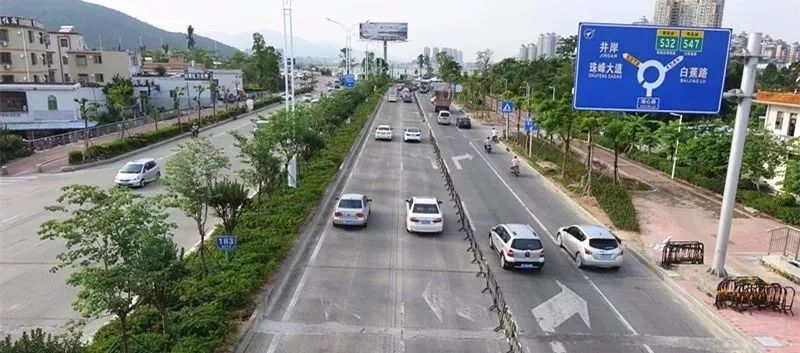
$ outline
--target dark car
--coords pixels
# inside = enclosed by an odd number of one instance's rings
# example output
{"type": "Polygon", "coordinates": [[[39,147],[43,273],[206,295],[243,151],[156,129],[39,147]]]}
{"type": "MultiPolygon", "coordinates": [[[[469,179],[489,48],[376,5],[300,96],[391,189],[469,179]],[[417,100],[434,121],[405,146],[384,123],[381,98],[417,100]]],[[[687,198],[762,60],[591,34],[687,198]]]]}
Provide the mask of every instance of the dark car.
{"type": "Polygon", "coordinates": [[[456,120],[456,125],[458,128],[471,129],[471,121],[469,117],[461,117],[456,120]]]}

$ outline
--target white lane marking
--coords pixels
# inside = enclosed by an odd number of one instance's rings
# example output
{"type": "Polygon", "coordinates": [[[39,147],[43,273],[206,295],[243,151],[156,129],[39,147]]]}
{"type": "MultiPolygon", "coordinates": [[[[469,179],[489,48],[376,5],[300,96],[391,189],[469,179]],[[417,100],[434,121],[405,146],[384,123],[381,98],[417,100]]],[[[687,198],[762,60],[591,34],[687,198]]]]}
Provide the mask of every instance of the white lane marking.
{"type": "Polygon", "coordinates": [[[561,288],[561,292],[531,310],[531,312],[536,319],[538,324],[545,333],[555,333],[555,329],[574,315],[578,314],[589,329],[591,331],[591,325],[586,301],[559,281],[557,279],[556,284],[561,288]]]}
{"type": "Polygon", "coordinates": [[[443,322],[443,311],[444,299],[439,295],[435,293],[432,293],[431,284],[432,283],[428,282],[422,294],[423,298],[431,310],[442,324],[443,322]]]}
{"type": "Polygon", "coordinates": [[[20,215],[16,215],[16,216],[11,217],[4,220],[0,221],[0,224],[6,223],[14,220],[20,217],[20,215]]]}
{"type": "Polygon", "coordinates": [[[553,351],[553,353],[567,353],[566,349],[563,344],[559,342],[554,341],[550,343],[551,348],[553,351]]]}
{"type": "Polygon", "coordinates": [[[472,221],[472,217],[471,217],[466,205],[464,201],[462,201],[462,209],[464,210],[465,216],[469,222],[470,228],[473,232],[476,232],[477,231],[473,222],[472,221]]]}
{"type": "Polygon", "coordinates": [[[467,154],[456,156],[451,157],[452,160],[458,170],[463,170],[462,165],[461,167],[460,161],[465,159],[472,160],[473,160],[474,156],[468,153],[467,154]]]}
{"type": "Polygon", "coordinates": [[[402,161],[401,159],[400,166],[400,171],[403,171],[404,170],[404,166],[402,161]]]}

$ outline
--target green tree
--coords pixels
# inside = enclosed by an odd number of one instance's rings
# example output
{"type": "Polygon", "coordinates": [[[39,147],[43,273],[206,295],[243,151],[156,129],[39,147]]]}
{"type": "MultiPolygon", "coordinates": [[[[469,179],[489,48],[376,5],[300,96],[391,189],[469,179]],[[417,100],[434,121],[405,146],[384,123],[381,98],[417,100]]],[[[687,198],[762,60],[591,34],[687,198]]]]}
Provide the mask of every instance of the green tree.
{"type": "Polygon", "coordinates": [[[209,191],[214,182],[220,175],[222,171],[230,166],[230,161],[220,148],[213,145],[207,137],[201,136],[179,145],[173,156],[168,159],[166,165],[166,175],[164,179],[171,205],[179,208],[195,222],[200,239],[199,251],[204,274],[208,274],[205,260],[205,242],[207,233],[206,224],[208,219],[209,199],[209,191]]]}
{"type": "Polygon", "coordinates": [[[282,169],[282,165],[281,160],[274,155],[275,146],[263,129],[259,128],[254,134],[253,138],[249,140],[245,137],[233,131],[231,133],[237,141],[236,146],[239,150],[239,157],[243,163],[251,167],[241,169],[237,172],[248,185],[254,186],[257,190],[257,196],[259,199],[262,195],[268,195],[280,185],[284,175],[282,169]]]}
{"type": "Polygon", "coordinates": [[[462,69],[461,65],[445,52],[439,52],[436,57],[438,65],[438,74],[441,79],[446,82],[450,82],[459,77],[462,69]]]}
{"type": "Polygon", "coordinates": [[[74,336],[66,334],[62,335],[53,335],[49,333],[45,333],[41,328],[37,328],[30,331],[23,331],[22,335],[12,342],[11,335],[7,335],[4,340],[0,341],[0,352],[7,353],[33,353],[46,352],[69,353],[81,353],[85,352],[85,348],[80,339],[80,335],[74,336]]]}
{"type": "Polygon", "coordinates": [[[212,103],[212,113],[215,118],[216,116],[216,105],[218,97],[219,86],[217,80],[212,79],[210,82],[209,86],[210,96],[212,103]]]}
{"type": "Polygon", "coordinates": [[[419,54],[416,59],[416,63],[419,68],[419,76],[422,76],[423,69],[425,64],[425,55],[421,54],[419,54]]]}
{"type": "Polygon", "coordinates": [[[676,146],[677,141],[685,141],[690,135],[690,130],[684,127],[677,121],[671,121],[667,123],[661,123],[659,128],[655,131],[655,136],[658,142],[659,148],[666,151],[670,160],[674,159],[676,157],[678,144],[676,146]]]}
{"type": "Polygon", "coordinates": [[[425,74],[429,76],[433,74],[433,69],[430,57],[426,55],[425,57],[424,55],[424,63],[426,72],[427,73],[425,74]]]}
{"type": "Polygon", "coordinates": [[[570,59],[574,54],[577,48],[577,35],[571,35],[569,36],[560,38],[558,42],[556,50],[556,54],[559,58],[566,59],[570,59]]]}
{"type": "Polygon", "coordinates": [[[194,87],[197,93],[197,94],[193,99],[195,102],[197,106],[197,116],[198,122],[201,118],[202,104],[202,94],[206,89],[206,87],[201,84],[194,86],[194,87]]]}
{"type": "Polygon", "coordinates": [[[184,87],[176,87],[170,90],[169,90],[173,105],[173,109],[176,114],[177,118],[177,124],[182,132],[181,116],[180,107],[180,97],[184,95],[184,87]]]}
{"type": "Polygon", "coordinates": [[[742,177],[747,179],[754,183],[759,191],[761,180],[774,178],[776,173],[776,169],[783,164],[786,159],[787,151],[785,144],[774,135],[773,133],[762,128],[749,129],[745,144],[742,161],[742,177]]]}
{"type": "Polygon", "coordinates": [[[564,152],[562,161],[561,176],[564,177],[566,169],[566,164],[575,130],[578,126],[579,121],[578,114],[572,110],[570,101],[566,99],[544,101],[540,106],[540,120],[542,128],[549,133],[554,133],[559,136],[564,146],[564,152]]]}
{"type": "Polygon", "coordinates": [[[490,48],[486,48],[477,52],[476,53],[476,62],[478,65],[481,74],[485,74],[488,69],[492,59],[493,52],[490,48]]]}
{"type": "Polygon", "coordinates": [[[614,152],[613,173],[615,183],[618,183],[619,178],[618,175],[618,157],[621,150],[622,150],[629,140],[629,136],[625,135],[628,133],[627,126],[627,122],[623,116],[619,115],[615,115],[608,119],[605,123],[601,130],[604,138],[611,143],[612,148],[614,152]]]}
{"type": "Polygon", "coordinates": [[[97,119],[95,113],[100,106],[96,103],[92,102],[90,103],[88,99],[84,97],[80,98],[73,98],[74,102],[78,104],[78,106],[81,118],[84,120],[84,146],[83,161],[85,162],[87,155],[89,144],[89,121],[96,121],[97,119]]]}
{"type": "Polygon", "coordinates": [[[591,190],[593,163],[593,155],[595,140],[595,136],[602,126],[604,122],[604,117],[600,112],[593,112],[580,113],[580,125],[581,131],[588,133],[588,149],[586,166],[587,168],[587,177],[585,187],[585,192],[591,195],[591,190]]]}
{"type": "Polygon", "coordinates": [[[68,276],[67,283],[80,289],[72,306],[86,317],[96,317],[105,312],[119,318],[122,352],[129,352],[127,325],[128,315],[143,303],[139,296],[148,292],[143,283],[152,279],[152,273],[143,270],[139,265],[144,261],[150,261],[149,253],[143,251],[143,244],[158,238],[171,240],[171,231],[176,225],[168,221],[168,214],[160,202],[135,194],[126,188],[112,188],[107,191],[96,186],[82,185],[71,185],[62,189],[62,193],[57,199],[58,204],[46,207],[46,210],[60,214],[58,218],[42,223],[39,234],[43,240],[59,240],[64,242],[66,250],[56,256],[59,262],[51,271],[57,271],[66,267],[77,269],[68,276]]]}
{"type": "Polygon", "coordinates": [[[214,211],[215,216],[221,220],[225,234],[234,234],[234,232],[240,216],[249,203],[248,191],[243,184],[225,178],[225,179],[214,181],[209,192],[210,195],[208,204],[214,211]]]}
{"type": "Polygon", "coordinates": [[[783,184],[783,191],[786,193],[793,194],[796,196],[800,196],[800,159],[795,158],[788,161],[787,164],[783,184]]]}
{"type": "Polygon", "coordinates": [[[367,72],[371,73],[375,71],[375,64],[376,62],[375,57],[375,53],[370,51],[369,51],[365,53],[365,57],[362,60],[361,65],[363,70],[365,74],[365,76],[367,72]]]}
{"type": "Polygon", "coordinates": [[[245,70],[245,75],[250,81],[258,84],[260,88],[273,92],[283,89],[283,78],[280,72],[280,68],[282,67],[281,56],[275,48],[271,46],[267,46],[261,33],[254,33],[251,57],[245,70]]]}
{"type": "Polygon", "coordinates": [[[122,127],[120,137],[120,139],[124,137],[126,130],[126,116],[128,111],[132,107],[134,99],[133,95],[134,93],[133,85],[131,80],[117,75],[115,75],[110,82],[105,85],[102,90],[106,97],[106,103],[109,113],[118,117],[118,120],[122,120],[122,127]]]}

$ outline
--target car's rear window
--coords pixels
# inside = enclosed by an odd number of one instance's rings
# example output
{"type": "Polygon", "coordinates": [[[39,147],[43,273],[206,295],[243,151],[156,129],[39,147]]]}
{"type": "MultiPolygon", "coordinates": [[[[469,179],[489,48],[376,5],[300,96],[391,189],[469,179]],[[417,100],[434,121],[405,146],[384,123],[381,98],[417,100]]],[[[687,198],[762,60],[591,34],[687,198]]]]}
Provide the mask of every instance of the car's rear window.
{"type": "Polygon", "coordinates": [[[618,248],[618,242],[614,239],[590,239],[589,242],[590,247],[597,249],[606,250],[612,250],[618,248]]]}
{"type": "Polygon", "coordinates": [[[409,128],[408,127],[407,132],[416,133],[420,132],[420,130],[416,128],[409,128]]]}
{"type": "Polygon", "coordinates": [[[339,201],[339,205],[338,206],[339,208],[350,209],[361,209],[362,207],[362,201],[357,199],[344,199],[339,201]]]}
{"type": "Polygon", "coordinates": [[[518,250],[538,250],[543,248],[541,241],[538,239],[516,239],[512,241],[511,248],[518,250]]]}
{"type": "Polygon", "coordinates": [[[434,214],[438,214],[439,212],[438,205],[434,204],[422,204],[419,203],[415,204],[412,210],[413,213],[434,214]]]}
{"type": "Polygon", "coordinates": [[[446,112],[440,112],[440,116],[443,117],[449,117],[450,115],[450,113],[446,112]]]}
{"type": "Polygon", "coordinates": [[[389,127],[378,127],[378,130],[383,131],[389,131],[392,129],[389,127]]]}

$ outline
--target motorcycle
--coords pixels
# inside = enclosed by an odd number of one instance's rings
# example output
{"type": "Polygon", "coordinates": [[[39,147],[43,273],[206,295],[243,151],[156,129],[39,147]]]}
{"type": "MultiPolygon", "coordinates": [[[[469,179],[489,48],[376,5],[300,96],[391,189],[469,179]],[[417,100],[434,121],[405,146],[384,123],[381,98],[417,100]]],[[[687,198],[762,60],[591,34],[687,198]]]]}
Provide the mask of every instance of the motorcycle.
{"type": "Polygon", "coordinates": [[[518,177],[520,173],[520,171],[519,166],[512,166],[510,172],[516,177],[518,177]]]}
{"type": "Polygon", "coordinates": [[[484,147],[486,153],[491,153],[492,149],[492,148],[491,144],[487,143],[486,144],[485,142],[484,147]]]}
{"type": "Polygon", "coordinates": [[[498,136],[492,136],[492,142],[497,143],[499,142],[498,136]]]}
{"type": "Polygon", "coordinates": [[[199,133],[199,129],[192,129],[191,134],[191,138],[193,138],[193,139],[198,137],[199,133]]]}

